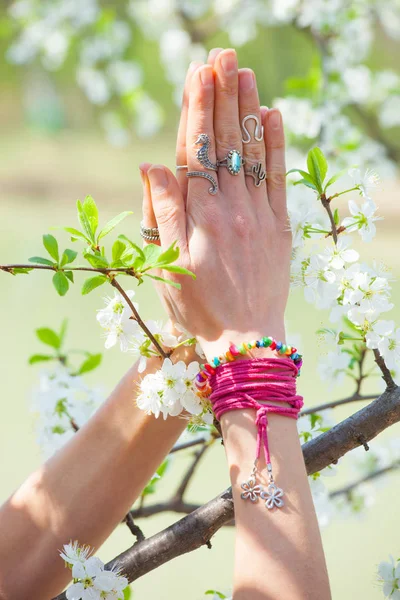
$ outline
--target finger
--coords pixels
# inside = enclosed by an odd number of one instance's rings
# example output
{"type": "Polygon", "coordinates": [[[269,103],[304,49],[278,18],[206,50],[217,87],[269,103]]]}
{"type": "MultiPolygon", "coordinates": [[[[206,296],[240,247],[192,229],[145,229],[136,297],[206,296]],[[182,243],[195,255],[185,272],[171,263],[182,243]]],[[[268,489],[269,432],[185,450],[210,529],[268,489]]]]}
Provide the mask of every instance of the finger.
{"type": "MultiPolygon", "coordinates": [[[[234,151],[239,152],[241,158],[242,148],[242,141],[239,120],[238,85],[238,66],[236,52],[232,49],[227,49],[218,54],[215,61],[215,94],[214,125],[216,144],[216,154],[219,161],[226,159],[229,152],[234,151]]],[[[232,191],[232,175],[225,166],[221,166],[218,173],[221,189],[225,186],[229,186],[229,191],[232,191]]],[[[237,179],[244,183],[243,169],[241,167],[237,179]]]]}
{"type": "MultiPolygon", "coordinates": [[[[267,107],[263,105],[263,106],[260,107],[261,115],[261,121],[264,125],[265,118],[268,111],[268,107],[267,107]]],[[[264,139],[265,141],[265,138],[264,139]]]]}
{"type": "Polygon", "coordinates": [[[286,220],[287,216],[286,197],[286,178],[285,155],[285,144],[282,117],[279,109],[271,109],[267,113],[264,119],[266,154],[267,188],[269,203],[274,213],[279,219],[286,220]]]}
{"type": "MultiPolygon", "coordinates": [[[[181,117],[179,123],[178,134],[176,142],[176,165],[187,165],[186,138],[187,121],[188,115],[189,104],[190,84],[193,73],[204,63],[198,62],[190,63],[188,71],[186,75],[185,86],[183,91],[181,117]]],[[[176,177],[178,181],[184,198],[186,199],[188,184],[188,178],[186,177],[187,169],[178,169],[176,173],[176,177]]]]}
{"type": "Polygon", "coordinates": [[[215,145],[213,126],[214,106],[214,79],[213,68],[209,65],[203,65],[192,75],[189,102],[187,129],[187,147],[188,173],[195,172],[203,172],[205,177],[199,176],[189,177],[189,192],[188,200],[196,200],[200,195],[204,197],[207,193],[216,193],[218,184],[217,179],[215,145]]]}
{"type": "MultiPolygon", "coordinates": [[[[149,163],[143,163],[139,166],[143,187],[143,192],[142,213],[143,217],[142,221],[144,228],[153,228],[157,227],[157,223],[152,204],[150,185],[149,179],[147,174],[152,165],[149,163]]],[[[143,244],[153,243],[154,244],[160,245],[160,242],[156,240],[147,240],[143,237],[143,244]]]]}
{"type": "Polygon", "coordinates": [[[265,147],[263,133],[263,127],[261,119],[261,112],[255,74],[251,69],[239,69],[239,115],[242,131],[243,155],[246,162],[245,167],[245,172],[252,174],[245,177],[247,186],[250,193],[256,196],[262,194],[266,195],[265,172],[265,147]]]}
{"type": "Polygon", "coordinates": [[[152,165],[147,174],[150,186],[150,192],[154,213],[159,230],[161,246],[168,247],[176,241],[182,253],[186,252],[187,247],[186,224],[186,213],[184,199],[177,180],[170,170],[162,165],[152,165]]]}
{"type": "Polygon", "coordinates": [[[223,48],[214,48],[212,49],[211,49],[208,56],[207,63],[214,67],[215,62],[216,58],[223,50],[223,48]]]}

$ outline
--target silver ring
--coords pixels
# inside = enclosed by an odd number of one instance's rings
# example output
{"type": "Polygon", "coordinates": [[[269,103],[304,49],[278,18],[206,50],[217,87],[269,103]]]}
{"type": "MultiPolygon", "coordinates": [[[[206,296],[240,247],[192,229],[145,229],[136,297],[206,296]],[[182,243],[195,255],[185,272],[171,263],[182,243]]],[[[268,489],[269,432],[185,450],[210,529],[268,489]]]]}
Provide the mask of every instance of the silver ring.
{"type": "Polygon", "coordinates": [[[179,170],[183,170],[188,169],[188,165],[176,165],[175,169],[178,171],[179,170]]]}
{"type": "Polygon", "coordinates": [[[142,238],[148,241],[159,241],[160,239],[159,231],[158,227],[145,227],[143,221],[141,221],[140,226],[140,234],[142,238]]]}
{"type": "Polygon", "coordinates": [[[211,184],[211,186],[208,191],[211,195],[215,195],[217,193],[218,189],[218,184],[214,177],[210,174],[202,171],[190,171],[185,175],[189,178],[196,177],[200,177],[208,180],[211,184]]]}
{"type": "Polygon", "coordinates": [[[256,124],[254,132],[254,137],[255,141],[260,142],[264,139],[264,127],[261,125],[260,127],[260,121],[256,115],[250,114],[245,117],[242,121],[242,128],[246,137],[242,139],[243,144],[248,144],[251,140],[251,136],[246,126],[247,120],[254,120],[256,124]]]}
{"type": "Polygon", "coordinates": [[[225,159],[216,162],[218,167],[222,166],[226,167],[231,175],[237,175],[240,173],[241,167],[246,163],[241,154],[238,150],[230,150],[227,155],[225,159]]]}
{"type": "Polygon", "coordinates": [[[255,187],[260,187],[262,183],[262,182],[266,180],[266,173],[261,162],[252,165],[250,170],[245,170],[244,172],[246,176],[250,176],[253,178],[255,187]]]}

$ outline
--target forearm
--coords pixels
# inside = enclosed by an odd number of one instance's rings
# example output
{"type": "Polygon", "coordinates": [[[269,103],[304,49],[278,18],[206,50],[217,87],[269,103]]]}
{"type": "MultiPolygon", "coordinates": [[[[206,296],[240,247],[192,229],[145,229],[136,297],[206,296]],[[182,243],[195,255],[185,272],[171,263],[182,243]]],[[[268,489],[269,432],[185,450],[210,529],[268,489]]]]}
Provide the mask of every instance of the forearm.
{"type": "Polygon", "coordinates": [[[268,435],[275,480],[278,486],[285,490],[284,508],[269,511],[261,499],[255,504],[240,498],[241,483],[247,480],[254,462],[256,447],[255,411],[231,411],[223,416],[221,422],[232,484],[235,506],[236,536],[234,591],[234,600],[277,600],[283,597],[287,600],[330,600],[329,584],[319,530],[300,446],[295,420],[278,415],[271,414],[269,418],[268,435]]]}
{"type": "MultiPolygon", "coordinates": [[[[155,419],[136,408],[134,400],[138,373],[135,365],[122,380],[106,402],[68,444],[32,475],[0,509],[0,600],[22,600],[28,597],[32,600],[46,600],[57,594],[68,581],[69,575],[57,553],[63,544],[75,539],[95,547],[101,545],[122,519],[173,445],[186,425],[183,419],[155,419]]],[[[159,368],[159,359],[152,359],[148,371],[159,368]]]]}

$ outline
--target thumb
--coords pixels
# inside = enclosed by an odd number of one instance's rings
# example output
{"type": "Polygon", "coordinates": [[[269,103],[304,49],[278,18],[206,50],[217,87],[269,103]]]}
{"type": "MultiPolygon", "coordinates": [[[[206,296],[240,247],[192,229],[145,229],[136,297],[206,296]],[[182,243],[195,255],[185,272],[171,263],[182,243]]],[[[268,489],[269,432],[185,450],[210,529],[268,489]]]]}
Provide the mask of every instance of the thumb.
{"type": "Polygon", "coordinates": [[[186,217],[186,212],[184,200],[177,180],[170,170],[162,165],[153,165],[147,172],[150,185],[151,197],[154,212],[159,230],[161,245],[166,248],[176,241],[181,251],[185,252],[187,248],[186,217]]]}

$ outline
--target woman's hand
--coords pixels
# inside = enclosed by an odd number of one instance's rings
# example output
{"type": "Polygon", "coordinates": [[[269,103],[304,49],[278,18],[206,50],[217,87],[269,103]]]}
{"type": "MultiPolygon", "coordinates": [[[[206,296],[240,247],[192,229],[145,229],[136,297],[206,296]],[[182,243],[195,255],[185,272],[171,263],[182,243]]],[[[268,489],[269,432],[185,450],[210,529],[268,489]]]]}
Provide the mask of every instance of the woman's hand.
{"type": "Polygon", "coordinates": [[[182,285],[181,292],[165,284],[159,288],[171,318],[196,335],[209,358],[226,350],[229,344],[269,335],[284,340],[283,318],[288,295],[291,240],[286,210],[284,142],[281,114],[275,109],[260,108],[255,75],[250,69],[238,69],[235,50],[211,51],[208,65],[193,64],[189,70],[186,83],[177,146],[177,165],[188,165],[188,171],[203,171],[212,176],[218,184],[218,191],[214,196],[209,193],[210,181],[201,177],[186,177],[187,170],[179,170],[177,179],[164,165],[141,165],[145,187],[144,202],[145,226],[159,226],[161,245],[166,247],[176,240],[181,251],[179,263],[194,272],[198,278],[194,281],[187,277],[175,276],[182,285]],[[231,175],[226,167],[219,166],[218,171],[205,169],[195,155],[201,144],[196,144],[200,134],[207,134],[210,141],[209,158],[212,163],[223,160],[230,150],[240,151],[246,163],[238,175],[231,175]],[[255,121],[251,119],[246,123],[251,139],[248,144],[242,144],[242,137],[246,137],[241,125],[247,115],[255,115],[264,127],[264,141],[255,141],[255,121]],[[254,176],[244,175],[258,162],[266,172],[268,177],[256,188],[254,176]]]}

